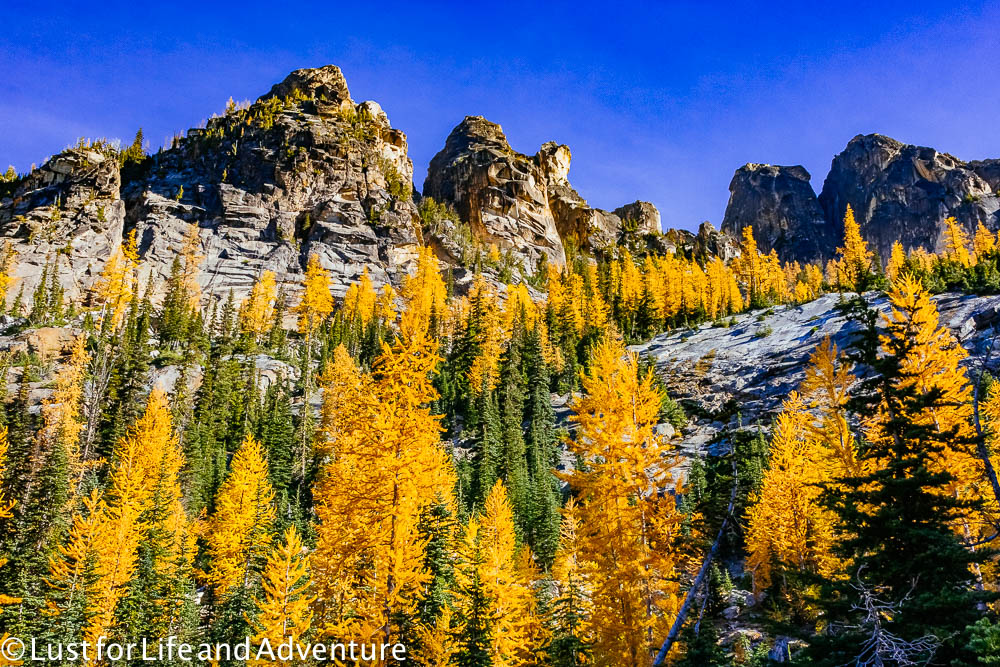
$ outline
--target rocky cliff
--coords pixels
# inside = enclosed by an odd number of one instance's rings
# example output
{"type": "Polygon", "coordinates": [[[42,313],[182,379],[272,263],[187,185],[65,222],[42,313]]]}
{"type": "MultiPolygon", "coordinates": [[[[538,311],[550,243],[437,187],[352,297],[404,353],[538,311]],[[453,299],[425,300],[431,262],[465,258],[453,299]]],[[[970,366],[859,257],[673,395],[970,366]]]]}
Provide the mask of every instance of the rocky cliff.
{"type": "Polygon", "coordinates": [[[918,247],[934,251],[943,250],[942,234],[946,217],[955,217],[971,236],[980,221],[993,232],[1000,228],[1000,160],[966,162],[931,148],[908,145],[880,134],[856,135],[834,159],[818,198],[810,187],[808,174],[802,167],[777,167],[750,164],[737,170],[730,186],[731,194],[722,229],[733,234],[750,225],[757,241],[765,251],[774,248],[782,259],[811,261],[832,256],[843,235],[843,219],[847,205],[851,204],[865,240],[886,261],[894,241],[899,239],[907,250],[918,247]]]}
{"type": "Polygon", "coordinates": [[[827,255],[838,239],[832,236],[810,182],[811,175],[802,166],[780,166],[750,163],[736,171],[729,187],[730,195],[721,229],[739,238],[744,227],[751,227],[757,244],[765,250],[775,249],[781,258],[818,259],[827,255]]]}
{"type": "Polygon", "coordinates": [[[205,289],[211,293],[246,291],[264,268],[277,272],[280,281],[298,282],[310,254],[317,254],[342,291],[367,268],[376,284],[396,279],[414,256],[419,240],[418,215],[411,196],[412,169],[404,133],[392,127],[387,116],[375,102],[353,103],[340,68],[332,66],[294,72],[246,109],[232,109],[178,140],[173,148],[151,157],[144,176],[123,187],[128,213],[127,227],[137,230],[141,255],[161,277],[165,276],[187,225],[195,222],[201,230],[205,289]]]}
{"type": "MultiPolygon", "coordinates": [[[[883,259],[888,258],[893,241],[899,239],[907,250],[921,246],[929,250],[943,250],[942,234],[946,217],[953,216],[972,235],[980,221],[995,232],[1000,224],[1000,200],[996,195],[996,185],[992,186],[969,164],[932,148],[908,145],[878,134],[856,136],[848,144],[844,151],[835,157],[819,197],[828,225],[833,227],[838,239],[842,233],[842,219],[847,205],[851,204],[864,237],[883,259]]],[[[981,172],[992,175],[996,173],[996,166],[984,165],[981,172]]]]}
{"type": "Polygon", "coordinates": [[[505,249],[519,249],[524,259],[522,271],[531,273],[543,255],[548,261],[563,262],[567,244],[590,250],[601,251],[627,240],[657,234],[660,229],[660,214],[652,204],[638,201],[610,212],[589,206],[568,180],[571,152],[567,146],[548,141],[533,157],[513,151],[500,125],[479,116],[468,116],[452,130],[442,150],[431,160],[423,189],[423,195],[454,206],[462,219],[468,221],[480,237],[505,249]]]}
{"type": "Polygon", "coordinates": [[[231,289],[239,300],[265,268],[276,272],[279,283],[298,284],[310,254],[317,254],[334,279],[339,294],[366,269],[376,285],[401,280],[421,243],[435,240],[442,260],[457,265],[463,262],[456,237],[469,229],[477,245],[497,244],[522,269],[510,278],[532,275],[542,257],[557,264],[565,261],[566,244],[599,252],[622,242],[644,242],[658,236],[661,216],[651,203],[638,201],[610,212],[591,207],[569,184],[570,148],[549,141],[532,157],[513,151],[499,126],[480,117],[469,117],[457,126],[431,164],[425,185],[426,194],[457,209],[460,219],[429,229],[420,218],[405,134],[394,127],[376,102],[355,103],[340,68],[332,66],[294,71],[250,105],[236,106],[175,138],[171,146],[150,156],[126,156],[107,142],[84,143],[61,153],[27,176],[0,189],[0,234],[11,241],[18,255],[14,293],[22,287],[29,299],[47,264],[71,297],[81,301],[113,250],[134,230],[146,275],[161,286],[191,224],[198,226],[202,261],[199,279],[205,293],[222,299],[231,289]]]}
{"type": "Polygon", "coordinates": [[[13,268],[14,286],[8,295],[12,299],[19,290],[27,300],[45,273],[56,272],[69,298],[80,299],[84,290],[98,275],[105,260],[121,242],[126,207],[120,196],[120,172],[115,152],[105,143],[95,143],[68,150],[52,158],[21,181],[7,199],[0,200],[0,233],[17,253],[17,261],[13,268]]]}
{"type": "Polygon", "coordinates": [[[10,197],[0,202],[0,233],[13,240],[18,254],[17,272],[27,290],[32,290],[46,262],[58,267],[60,278],[70,295],[81,296],[125,233],[136,231],[141,258],[155,285],[162,283],[191,223],[198,226],[203,259],[200,281],[206,293],[222,297],[231,289],[239,299],[265,268],[276,271],[280,282],[299,283],[309,254],[317,254],[342,291],[367,268],[376,284],[398,279],[414,255],[419,242],[419,221],[411,193],[412,171],[404,133],[392,127],[385,113],[373,102],[353,103],[340,68],[332,66],[296,71],[247,108],[230,107],[226,113],[174,139],[173,146],[126,167],[124,183],[117,153],[104,142],[65,150],[19,183],[10,197]]]}

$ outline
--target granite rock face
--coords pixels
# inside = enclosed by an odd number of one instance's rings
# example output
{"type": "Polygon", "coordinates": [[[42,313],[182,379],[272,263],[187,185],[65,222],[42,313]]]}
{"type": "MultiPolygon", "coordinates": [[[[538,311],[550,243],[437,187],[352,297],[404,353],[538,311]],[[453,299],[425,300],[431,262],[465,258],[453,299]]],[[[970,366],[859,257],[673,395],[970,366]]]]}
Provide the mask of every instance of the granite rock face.
{"type": "MultiPolygon", "coordinates": [[[[727,435],[742,428],[769,425],[780,410],[782,403],[804,378],[810,355],[827,336],[843,351],[850,343],[859,324],[844,318],[837,307],[841,294],[826,294],[808,303],[751,311],[733,317],[725,328],[704,322],[693,330],[678,330],[658,335],[649,341],[630,348],[654,363],[671,397],[687,407],[691,419],[680,435],[680,450],[693,454],[725,451],[728,447],[727,435]]],[[[933,297],[943,325],[949,328],[969,355],[962,363],[977,372],[984,368],[992,373],[1000,372],[1000,363],[991,352],[996,326],[1000,319],[1000,296],[981,296],[946,293],[933,297]]],[[[890,304],[885,296],[868,293],[866,297],[872,307],[886,313],[890,304]]]]}
{"type": "Polygon", "coordinates": [[[567,146],[550,142],[544,143],[534,157],[519,153],[511,148],[500,126],[476,115],[465,118],[450,134],[443,149],[431,160],[422,194],[454,206],[461,218],[468,221],[478,236],[501,247],[519,249],[525,260],[521,270],[530,273],[541,256],[558,263],[564,262],[566,244],[597,252],[606,250],[630,238],[659,232],[660,216],[655,207],[647,202],[635,202],[612,213],[592,206],[573,188],[568,178],[572,154],[567,146]],[[623,213],[627,216],[628,224],[623,223],[623,213]]]}
{"type": "Polygon", "coordinates": [[[125,206],[120,197],[120,174],[117,159],[108,145],[97,143],[66,150],[53,157],[18,183],[11,196],[0,201],[0,234],[18,255],[12,273],[13,281],[8,290],[8,301],[12,301],[20,290],[27,303],[48,267],[47,276],[55,272],[68,298],[80,301],[108,257],[121,244],[125,206]]]}
{"type": "Polygon", "coordinates": [[[565,262],[564,248],[549,204],[545,172],[535,159],[512,150],[500,126],[479,116],[468,116],[451,131],[442,150],[431,160],[422,193],[440,202],[451,204],[482,241],[495,243],[502,249],[520,250],[523,257],[521,271],[531,274],[543,256],[547,261],[560,264],[565,262]]]}
{"type": "Polygon", "coordinates": [[[417,250],[419,223],[411,195],[412,169],[404,133],[391,127],[385,112],[374,102],[353,103],[339,68],[330,66],[313,70],[297,70],[246,109],[233,109],[175,142],[174,147],[150,158],[147,175],[122,189],[128,208],[127,227],[137,230],[141,257],[150,265],[156,280],[164,280],[189,224],[199,225],[204,262],[200,280],[205,291],[220,297],[231,290],[241,298],[264,269],[275,271],[279,282],[298,283],[310,254],[316,254],[335,280],[335,293],[342,294],[366,267],[376,285],[398,280],[417,250]]]}
{"type": "Polygon", "coordinates": [[[819,198],[827,223],[835,232],[838,240],[842,234],[842,220],[847,204],[851,205],[863,235],[873,249],[885,260],[891,252],[892,243],[898,239],[906,250],[921,246],[929,250],[943,251],[944,220],[952,215],[972,236],[979,221],[995,232],[1000,226],[1000,200],[996,195],[999,168],[994,160],[971,164],[931,148],[908,145],[878,134],[854,136],[842,153],[836,156],[819,198]]]}
{"type": "Polygon", "coordinates": [[[12,242],[17,253],[16,274],[29,297],[47,262],[55,267],[69,297],[80,301],[125,233],[137,232],[142,276],[162,288],[192,223],[199,230],[202,260],[199,281],[208,296],[222,300],[230,290],[240,300],[264,270],[271,270],[292,289],[300,282],[309,256],[316,253],[334,280],[334,293],[339,296],[367,269],[374,283],[398,282],[416,257],[420,228],[412,193],[412,169],[404,133],[392,127],[387,116],[375,102],[353,103],[339,67],[295,71],[247,108],[230,107],[226,113],[174,140],[173,146],[121,171],[115,150],[104,144],[82,146],[59,154],[18,183],[11,197],[0,201],[0,232],[12,242]]]}
{"type": "Polygon", "coordinates": [[[723,231],[739,239],[745,227],[751,227],[757,244],[766,252],[773,248],[785,260],[813,261],[829,258],[838,239],[832,236],[810,181],[810,174],[802,166],[781,166],[750,163],[737,170],[729,186],[730,196],[722,226],[723,231]]]}

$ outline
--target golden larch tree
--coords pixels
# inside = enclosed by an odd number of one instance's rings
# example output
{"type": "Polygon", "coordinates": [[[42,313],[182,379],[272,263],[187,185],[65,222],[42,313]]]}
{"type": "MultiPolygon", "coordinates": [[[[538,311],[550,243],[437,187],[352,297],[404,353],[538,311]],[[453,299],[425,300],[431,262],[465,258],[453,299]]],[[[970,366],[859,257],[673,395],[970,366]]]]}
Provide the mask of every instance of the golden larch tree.
{"type": "Polygon", "coordinates": [[[853,289],[861,288],[861,280],[871,272],[873,255],[869,250],[866,241],[862,238],[859,225],[856,221],[852,207],[848,203],[843,221],[844,231],[843,246],[837,248],[836,253],[838,257],[838,281],[841,286],[853,289]]]}
{"type": "Polygon", "coordinates": [[[197,278],[204,257],[201,253],[200,229],[198,223],[191,223],[186,230],[180,254],[183,290],[188,299],[188,305],[195,310],[199,308],[201,300],[201,288],[197,278]]]}
{"type": "Polygon", "coordinates": [[[309,258],[306,271],[301,299],[295,308],[298,318],[298,326],[299,332],[305,335],[308,341],[325,318],[332,312],[334,304],[329,273],[322,265],[318,255],[312,254],[309,258]]]}
{"type": "Polygon", "coordinates": [[[404,279],[401,294],[404,305],[400,326],[402,332],[407,336],[416,337],[422,334],[437,336],[440,332],[433,329],[435,325],[439,326],[445,315],[447,290],[438,268],[438,261],[430,247],[422,247],[419,252],[415,272],[404,279]]]}
{"type": "MultiPolygon", "coordinates": [[[[6,426],[0,426],[0,479],[5,479],[7,470],[8,440],[8,430],[6,426]]],[[[0,520],[7,520],[13,517],[12,510],[16,501],[7,498],[5,489],[0,485],[0,520]]],[[[21,599],[0,593],[0,615],[4,606],[20,603],[21,599]]],[[[19,661],[10,660],[5,655],[0,655],[0,666],[19,664],[19,661]]],[[[5,631],[0,638],[0,645],[4,645],[10,636],[5,631]]],[[[0,556],[0,568],[7,564],[8,559],[0,556]]]]}
{"type": "Polygon", "coordinates": [[[669,470],[673,463],[655,430],[662,399],[650,373],[640,375],[636,355],[626,352],[621,343],[606,337],[594,347],[589,373],[582,377],[583,396],[575,401],[573,419],[579,426],[576,438],[569,443],[570,450],[582,459],[584,466],[565,476],[579,498],[581,519],[587,530],[579,537],[581,557],[592,567],[593,645],[595,664],[637,667],[651,664],[658,640],[666,635],[679,606],[674,544],[680,518],[673,501],[668,496],[661,499],[660,488],[674,486],[669,470]]]}
{"type": "Polygon", "coordinates": [[[248,435],[232,458],[230,473],[220,487],[216,500],[216,510],[211,518],[206,537],[210,564],[207,578],[217,597],[223,598],[235,588],[248,586],[269,549],[275,517],[274,492],[269,480],[266,454],[260,442],[248,435]]]}
{"type": "MultiPolygon", "coordinates": [[[[289,526],[281,543],[274,548],[269,556],[262,575],[263,598],[256,601],[258,612],[255,618],[248,619],[254,631],[254,641],[257,646],[266,639],[273,649],[290,638],[294,646],[301,641],[311,627],[312,613],[310,606],[312,602],[309,556],[305,551],[302,541],[295,526],[289,526]]],[[[294,662],[278,662],[274,664],[289,665],[294,662]]]]}
{"type": "Polygon", "coordinates": [[[770,586],[772,569],[777,566],[827,576],[833,572],[838,562],[831,553],[835,540],[833,514],[819,506],[818,497],[823,489],[819,485],[829,481],[829,471],[822,445],[812,434],[811,421],[801,398],[794,391],[785,402],[773,428],[768,467],[759,492],[751,494],[747,520],[747,567],[752,573],[755,593],[770,586]]]}
{"type": "Polygon", "coordinates": [[[2,252],[0,252],[0,308],[6,311],[6,302],[10,287],[13,281],[11,274],[16,260],[16,252],[13,247],[12,243],[8,240],[4,244],[2,252]]]}
{"type": "MultiPolygon", "coordinates": [[[[890,309],[883,317],[884,332],[880,338],[883,350],[887,354],[898,348],[907,349],[907,353],[900,361],[900,378],[896,381],[898,389],[908,389],[920,396],[937,396],[939,400],[929,401],[928,407],[905,417],[913,423],[930,427],[943,434],[955,434],[945,445],[942,452],[935,456],[934,463],[953,477],[948,493],[960,498],[980,495],[983,476],[982,463],[974,454],[969,444],[972,440],[972,386],[961,363],[966,354],[949,329],[940,323],[937,308],[920,282],[909,274],[904,274],[896,283],[889,295],[890,309]]],[[[867,437],[871,439],[883,437],[881,425],[887,417],[884,410],[882,414],[868,416],[864,423],[867,437]]]]}
{"type": "Polygon", "coordinates": [[[274,271],[264,270],[255,283],[246,299],[241,306],[239,315],[241,330],[258,341],[269,332],[274,322],[274,308],[277,291],[274,271]]]}
{"type": "Polygon", "coordinates": [[[978,222],[977,229],[973,241],[973,248],[975,256],[977,262],[981,261],[996,248],[996,236],[986,228],[982,222],[978,222]]]}
{"type": "Polygon", "coordinates": [[[966,268],[972,266],[972,259],[969,250],[969,242],[967,234],[954,217],[949,217],[944,221],[945,228],[943,233],[946,257],[966,268]]]}
{"type": "Polygon", "coordinates": [[[905,263],[906,259],[902,244],[898,240],[893,243],[889,260],[886,266],[886,275],[890,282],[894,282],[899,275],[905,263]]]}
{"type": "Polygon", "coordinates": [[[440,445],[441,418],[431,413],[430,404],[438,395],[431,383],[431,374],[439,362],[434,341],[425,337],[426,330],[416,327],[417,334],[384,346],[371,374],[358,372],[341,353],[340,368],[324,381],[324,434],[333,439],[322,446],[328,457],[313,494],[319,523],[313,569],[317,586],[317,615],[324,636],[335,638],[357,637],[390,642],[400,621],[414,618],[422,588],[430,578],[424,566],[425,539],[420,535],[419,522],[422,511],[440,498],[450,499],[455,480],[448,456],[440,445]]]}
{"type": "Polygon", "coordinates": [[[486,498],[478,530],[483,550],[483,561],[479,567],[479,578],[490,601],[492,622],[491,645],[493,664],[499,666],[527,665],[523,651],[529,648],[530,625],[535,615],[535,600],[530,584],[519,567],[513,513],[506,489],[502,481],[497,481],[486,498]]]}

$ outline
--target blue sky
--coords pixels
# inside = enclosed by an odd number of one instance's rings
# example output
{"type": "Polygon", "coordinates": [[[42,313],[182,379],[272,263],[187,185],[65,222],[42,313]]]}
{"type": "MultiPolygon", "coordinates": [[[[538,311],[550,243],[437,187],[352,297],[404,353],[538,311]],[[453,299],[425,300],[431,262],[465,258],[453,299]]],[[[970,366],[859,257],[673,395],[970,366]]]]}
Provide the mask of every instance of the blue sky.
{"type": "Polygon", "coordinates": [[[570,181],[592,205],[611,209],[635,199],[652,200],[661,210],[665,226],[695,228],[702,219],[721,223],[733,170],[747,162],[805,165],[818,192],[832,159],[856,133],[880,132],[907,142],[929,145],[965,160],[1000,156],[999,7],[987,3],[855,2],[823,3],[542,3],[244,2],[225,7],[222,3],[69,3],[59,11],[16,0],[5,2],[0,40],[0,163],[24,170],[84,136],[130,139],[140,125],[155,147],[168,136],[222,110],[227,99],[254,99],[293,69],[333,63],[343,68],[354,98],[378,100],[395,126],[407,132],[418,187],[451,128],[466,115],[480,114],[502,125],[514,149],[533,154],[548,139],[568,144],[574,153],[570,181]]]}

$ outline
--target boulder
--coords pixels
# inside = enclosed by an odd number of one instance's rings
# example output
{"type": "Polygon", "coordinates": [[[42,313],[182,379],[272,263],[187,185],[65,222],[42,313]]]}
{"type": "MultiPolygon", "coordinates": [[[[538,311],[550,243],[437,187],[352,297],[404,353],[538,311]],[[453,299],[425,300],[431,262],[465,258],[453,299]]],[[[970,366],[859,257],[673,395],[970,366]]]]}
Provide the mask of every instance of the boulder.
{"type": "Polygon", "coordinates": [[[81,333],[79,329],[59,327],[43,327],[30,330],[23,335],[23,339],[27,344],[28,348],[41,358],[46,360],[56,358],[68,353],[81,333]]]}

